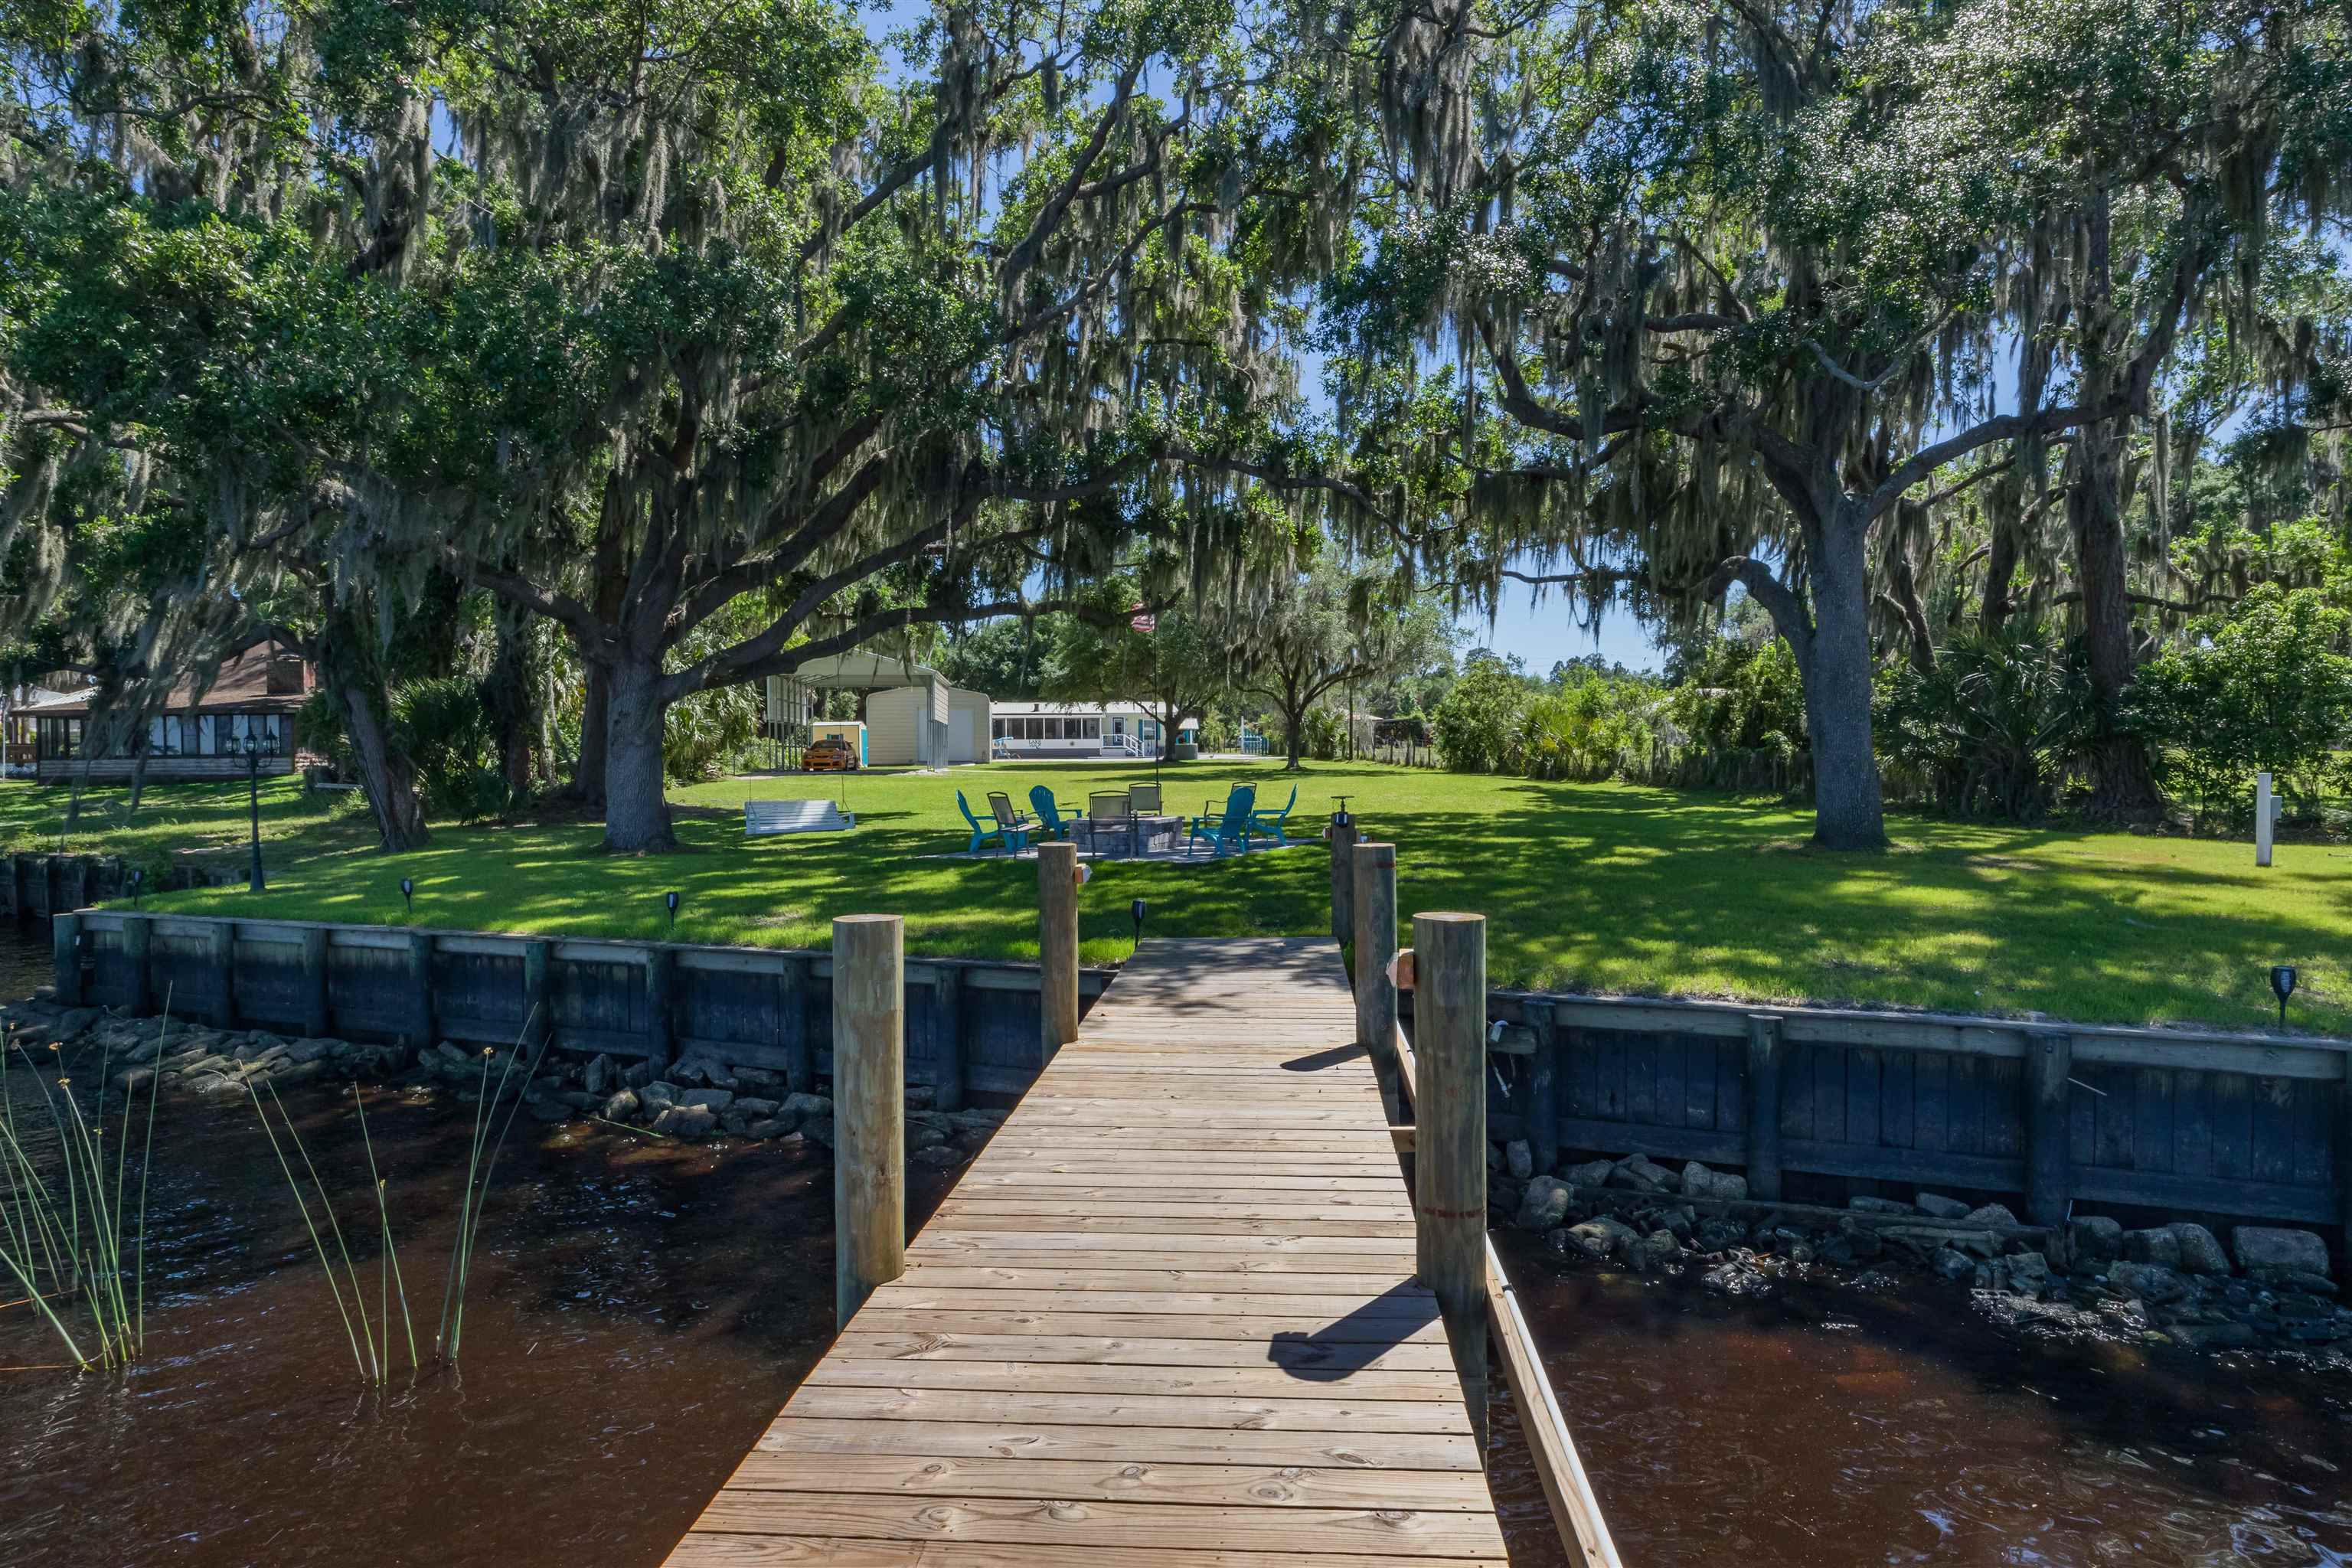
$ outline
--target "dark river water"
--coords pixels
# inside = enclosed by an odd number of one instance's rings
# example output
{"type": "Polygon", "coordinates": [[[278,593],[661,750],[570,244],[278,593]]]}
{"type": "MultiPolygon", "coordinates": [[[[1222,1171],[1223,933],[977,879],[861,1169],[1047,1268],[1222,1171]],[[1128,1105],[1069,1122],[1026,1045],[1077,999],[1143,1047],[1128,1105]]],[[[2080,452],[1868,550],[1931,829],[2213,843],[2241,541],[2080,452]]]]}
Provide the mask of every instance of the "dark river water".
{"type": "MultiPolygon", "coordinates": [[[[1567,1265],[1516,1236],[1505,1254],[1589,1473],[1628,1568],[1730,1563],[1750,1568],[1879,1564],[2333,1564],[2352,1563],[2352,1375],[2336,1363],[2145,1350],[2118,1341],[2032,1341],[1979,1315],[1966,1292],[1911,1281],[1894,1292],[1810,1285],[1759,1302],[1725,1300],[1689,1280],[1655,1282],[1567,1265]]],[[[1529,1526],[1514,1536],[1514,1565],[1538,1561],[1535,1533],[1549,1521],[1532,1477],[1507,1453],[1496,1468],[1497,1500],[1529,1526]]]]}
{"type": "MultiPolygon", "coordinates": [[[[366,1391],[285,1181],[246,1103],[172,1097],[159,1118],[150,1220],[146,1360],[130,1373],[73,1377],[14,1288],[0,1309],[0,1566],[24,1568],[147,1564],[655,1568],[831,1338],[830,1168],[820,1159],[768,1146],[665,1145],[598,1128],[520,1126],[499,1167],[466,1306],[462,1371],[396,1375],[388,1389],[366,1391]]],[[[2155,1358],[2123,1343],[2038,1345],[1979,1319],[1960,1292],[1807,1288],[1759,1303],[1723,1302],[1689,1285],[1570,1271],[1538,1248],[1507,1254],[1628,1568],[1703,1565],[2352,1563],[2352,1376],[2311,1363],[2155,1358]]],[[[428,1359],[471,1133],[468,1108],[375,1090],[367,1104],[411,1306],[428,1359]]],[[[368,1166],[347,1093],[311,1085],[288,1097],[371,1292],[379,1279],[368,1166]]],[[[1517,1568],[1562,1561],[1506,1407],[1493,1459],[1517,1568]]],[[[0,942],[0,979],[21,994],[47,955],[0,942]]],[[[943,1178],[918,1171],[909,1196],[919,1220],[944,1190],[943,1178]]],[[[20,1121],[39,1104],[21,1066],[8,1075],[20,1121]]]]}

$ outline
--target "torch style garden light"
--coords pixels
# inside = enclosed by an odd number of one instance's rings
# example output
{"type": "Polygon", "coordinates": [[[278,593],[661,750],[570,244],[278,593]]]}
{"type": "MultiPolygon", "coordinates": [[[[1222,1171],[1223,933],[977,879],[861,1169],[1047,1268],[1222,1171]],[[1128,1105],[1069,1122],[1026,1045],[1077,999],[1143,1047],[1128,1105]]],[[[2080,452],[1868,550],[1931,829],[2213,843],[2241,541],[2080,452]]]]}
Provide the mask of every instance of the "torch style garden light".
{"type": "Polygon", "coordinates": [[[2269,973],[2271,987],[2278,1002],[2280,1027],[2285,1027],[2288,999],[2297,987],[2298,973],[2294,965],[2275,965],[2271,968],[2269,973]]]}
{"type": "Polygon", "coordinates": [[[413,924],[413,903],[414,883],[412,879],[404,877],[399,881],[399,889],[404,899],[405,921],[413,924]]]}
{"type": "Polygon", "coordinates": [[[679,892],[673,890],[666,893],[664,900],[668,916],[669,931],[674,937],[677,914],[681,900],[679,892]]]}
{"type": "Polygon", "coordinates": [[[1142,936],[1145,920],[1148,912],[1148,905],[1145,900],[1139,898],[1132,900],[1130,906],[1130,913],[1133,923],[1136,942],[1139,945],[1142,936]]]}
{"type": "Polygon", "coordinates": [[[133,867],[127,872],[127,882],[133,900],[134,910],[139,909],[143,881],[143,868],[133,867]]]}
{"type": "Polygon", "coordinates": [[[266,887],[258,827],[258,796],[257,788],[260,745],[257,738],[248,731],[243,742],[248,764],[251,837],[251,858],[249,875],[249,891],[257,893],[264,891],[266,887]]]}

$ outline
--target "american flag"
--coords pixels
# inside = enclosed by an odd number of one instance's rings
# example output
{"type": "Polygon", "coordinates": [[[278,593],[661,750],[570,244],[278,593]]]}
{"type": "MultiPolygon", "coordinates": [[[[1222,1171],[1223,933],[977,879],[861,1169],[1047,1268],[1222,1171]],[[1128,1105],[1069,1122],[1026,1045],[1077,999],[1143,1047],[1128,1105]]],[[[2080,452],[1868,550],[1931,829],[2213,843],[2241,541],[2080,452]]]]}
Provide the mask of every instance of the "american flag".
{"type": "Polygon", "coordinates": [[[1144,634],[1150,634],[1156,630],[1156,616],[1148,613],[1142,613],[1145,607],[1139,603],[1132,607],[1137,613],[1131,616],[1130,626],[1133,630],[1144,634]]]}

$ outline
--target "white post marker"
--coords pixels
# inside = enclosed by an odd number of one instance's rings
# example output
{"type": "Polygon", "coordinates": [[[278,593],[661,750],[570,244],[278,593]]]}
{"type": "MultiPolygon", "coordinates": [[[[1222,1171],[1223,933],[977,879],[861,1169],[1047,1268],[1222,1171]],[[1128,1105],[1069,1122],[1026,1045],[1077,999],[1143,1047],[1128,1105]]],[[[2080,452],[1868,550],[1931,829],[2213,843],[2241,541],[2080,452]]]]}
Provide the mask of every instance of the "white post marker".
{"type": "Polygon", "coordinates": [[[2256,865],[2265,868],[2273,864],[2273,777],[2270,772],[2258,772],[2256,787],[2255,834],[2256,865]]]}

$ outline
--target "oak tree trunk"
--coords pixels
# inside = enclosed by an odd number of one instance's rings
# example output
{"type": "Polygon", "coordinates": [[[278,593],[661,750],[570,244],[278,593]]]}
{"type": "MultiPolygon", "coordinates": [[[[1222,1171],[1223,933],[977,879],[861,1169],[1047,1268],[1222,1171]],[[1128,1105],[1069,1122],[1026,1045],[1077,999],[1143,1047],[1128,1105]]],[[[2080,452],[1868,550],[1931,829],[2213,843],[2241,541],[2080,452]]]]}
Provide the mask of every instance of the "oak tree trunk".
{"type": "Polygon", "coordinates": [[[579,732],[579,748],[570,779],[563,791],[565,797],[593,806],[601,806],[604,802],[605,787],[609,678],[602,666],[591,661],[585,665],[583,710],[579,732]]]}
{"type": "Polygon", "coordinates": [[[604,848],[612,852],[637,853],[674,849],[676,843],[667,798],[663,745],[666,703],[659,695],[663,673],[654,661],[623,660],[610,666],[607,672],[604,788],[605,825],[604,848]]]}
{"type": "Polygon", "coordinates": [[[341,685],[336,694],[343,711],[346,733],[359,763],[363,789],[378,824],[382,849],[397,852],[422,847],[430,838],[416,790],[414,764],[404,751],[394,743],[365,683],[354,681],[341,685]]]}
{"type": "Polygon", "coordinates": [[[483,702],[498,751],[499,773],[515,797],[527,796],[531,791],[530,760],[536,692],[529,668],[526,611],[504,600],[493,600],[495,651],[482,687],[483,702]]]}
{"type": "Polygon", "coordinates": [[[377,823],[382,849],[397,852],[420,847],[430,838],[417,793],[414,763],[390,736],[380,681],[363,652],[368,634],[356,613],[348,607],[331,608],[314,648],[322,684],[342,714],[346,736],[360,767],[362,787],[377,823]]]}
{"type": "MultiPolygon", "coordinates": [[[[2119,728],[2119,712],[2135,669],[2123,517],[2124,419],[2088,422],[2078,430],[2069,463],[2074,473],[2065,500],[2074,553],[2095,726],[2091,747],[2095,812],[2111,816],[2154,811],[2161,804],[2145,746],[2119,728]]],[[[2105,190],[2095,188],[2083,216],[2081,400],[2100,403],[2113,396],[2119,380],[2116,356],[2124,330],[2113,296],[2109,208],[2105,190]]]]}
{"type": "Polygon", "coordinates": [[[1821,848],[1882,850],[1886,846],[1881,782],[1873,748],[1872,709],[1874,665],[1869,634],[1866,554],[1867,528],[1858,500],[1843,500],[1807,552],[1813,624],[1810,643],[1800,658],[1815,783],[1816,826],[1812,842],[1821,848]]]}

